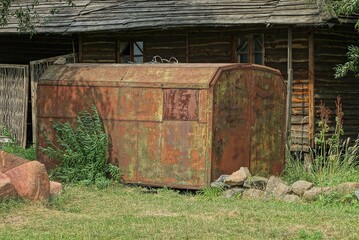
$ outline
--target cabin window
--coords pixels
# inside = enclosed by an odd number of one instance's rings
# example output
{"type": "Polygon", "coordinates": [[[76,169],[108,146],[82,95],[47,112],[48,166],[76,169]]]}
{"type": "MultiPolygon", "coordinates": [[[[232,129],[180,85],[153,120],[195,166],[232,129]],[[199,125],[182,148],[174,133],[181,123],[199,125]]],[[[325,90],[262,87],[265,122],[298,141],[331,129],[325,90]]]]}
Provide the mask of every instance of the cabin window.
{"type": "Polygon", "coordinates": [[[119,62],[122,63],[143,63],[144,42],[142,41],[135,41],[133,42],[120,42],[119,47],[120,57],[119,62]]]}
{"type": "Polygon", "coordinates": [[[237,52],[238,62],[241,63],[248,63],[263,64],[263,57],[264,53],[263,48],[263,35],[244,35],[238,37],[237,52]]]}

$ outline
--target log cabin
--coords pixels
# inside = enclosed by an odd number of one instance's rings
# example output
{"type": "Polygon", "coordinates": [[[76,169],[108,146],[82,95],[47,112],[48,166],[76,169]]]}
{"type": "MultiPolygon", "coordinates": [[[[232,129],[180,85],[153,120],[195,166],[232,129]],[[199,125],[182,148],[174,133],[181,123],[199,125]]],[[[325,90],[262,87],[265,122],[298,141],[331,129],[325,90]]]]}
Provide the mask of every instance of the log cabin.
{"type": "Polygon", "coordinates": [[[308,152],[313,143],[319,117],[318,106],[321,100],[334,110],[336,97],[340,94],[343,104],[345,137],[357,138],[359,131],[359,81],[352,75],[338,79],[334,79],[334,66],[345,62],[348,45],[358,44],[359,34],[354,28],[358,16],[342,17],[329,12],[323,0],[314,1],[300,0],[296,1],[286,0],[220,0],[216,1],[200,0],[174,0],[164,1],[142,0],[111,0],[107,1],[83,0],[74,0],[75,6],[69,6],[62,2],[41,1],[36,8],[43,22],[38,25],[34,36],[24,33],[18,33],[16,20],[11,20],[8,25],[0,28],[0,63],[25,63],[29,61],[74,52],[78,53],[78,61],[82,63],[134,63],[139,64],[151,62],[156,55],[166,59],[175,58],[180,63],[247,63],[260,64],[280,70],[284,79],[292,81],[291,102],[291,151],[308,152]],[[58,12],[53,15],[48,13],[55,6],[58,12]]]}

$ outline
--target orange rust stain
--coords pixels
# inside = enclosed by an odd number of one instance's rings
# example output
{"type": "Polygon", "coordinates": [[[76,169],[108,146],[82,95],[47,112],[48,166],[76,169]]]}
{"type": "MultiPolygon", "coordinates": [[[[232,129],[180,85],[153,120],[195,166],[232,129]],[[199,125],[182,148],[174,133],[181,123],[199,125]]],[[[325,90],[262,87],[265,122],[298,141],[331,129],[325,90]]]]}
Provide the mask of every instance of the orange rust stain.
{"type": "Polygon", "coordinates": [[[204,168],[204,163],[203,158],[201,158],[200,154],[197,149],[192,149],[190,152],[191,164],[191,168],[195,169],[196,170],[203,170],[204,168]]]}
{"type": "Polygon", "coordinates": [[[181,151],[175,147],[167,146],[164,148],[163,155],[163,163],[168,164],[178,164],[178,159],[183,158],[183,156],[181,156],[181,151]]]}

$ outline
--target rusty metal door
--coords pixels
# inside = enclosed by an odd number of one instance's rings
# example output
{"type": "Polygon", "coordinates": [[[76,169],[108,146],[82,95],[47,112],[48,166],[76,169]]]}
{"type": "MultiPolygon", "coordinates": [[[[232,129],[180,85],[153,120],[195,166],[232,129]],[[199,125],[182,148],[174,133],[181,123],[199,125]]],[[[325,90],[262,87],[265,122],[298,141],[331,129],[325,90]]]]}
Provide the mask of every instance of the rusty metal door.
{"type": "Polygon", "coordinates": [[[77,62],[76,59],[76,54],[66,54],[68,55],[64,55],[43,59],[34,61],[30,61],[30,69],[31,91],[31,96],[32,118],[32,138],[33,142],[36,142],[36,131],[37,121],[36,117],[37,111],[36,105],[37,97],[37,85],[40,78],[42,74],[46,71],[49,66],[53,65],[56,60],[60,58],[65,58],[67,63],[73,63],[77,62]]]}
{"type": "Polygon", "coordinates": [[[10,131],[12,135],[21,144],[24,148],[26,144],[27,116],[28,88],[28,74],[29,70],[27,65],[20,65],[0,64],[0,127],[4,127],[10,131]]]}

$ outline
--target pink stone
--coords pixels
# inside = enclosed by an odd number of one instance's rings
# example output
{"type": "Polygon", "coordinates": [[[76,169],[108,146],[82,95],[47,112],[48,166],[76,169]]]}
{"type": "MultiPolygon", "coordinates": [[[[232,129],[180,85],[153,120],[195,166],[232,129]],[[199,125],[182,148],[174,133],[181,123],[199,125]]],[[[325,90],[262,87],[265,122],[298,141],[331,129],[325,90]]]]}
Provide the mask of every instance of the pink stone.
{"type": "Polygon", "coordinates": [[[11,182],[11,180],[4,174],[0,172],[0,200],[4,199],[6,197],[13,197],[17,195],[17,194],[16,190],[11,182]]]}
{"type": "Polygon", "coordinates": [[[63,187],[61,183],[53,181],[50,181],[50,194],[54,196],[57,196],[61,194],[63,190],[63,187]]]}
{"type": "Polygon", "coordinates": [[[48,200],[50,192],[50,184],[45,166],[37,161],[31,161],[27,163],[14,168],[6,172],[5,175],[10,178],[11,181],[20,197],[26,198],[32,200],[48,200]]]}
{"type": "Polygon", "coordinates": [[[25,159],[9,153],[2,151],[0,151],[0,172],[2,172],[4,173],[16,167],[29,162],[29,161],[25,159]]]}

